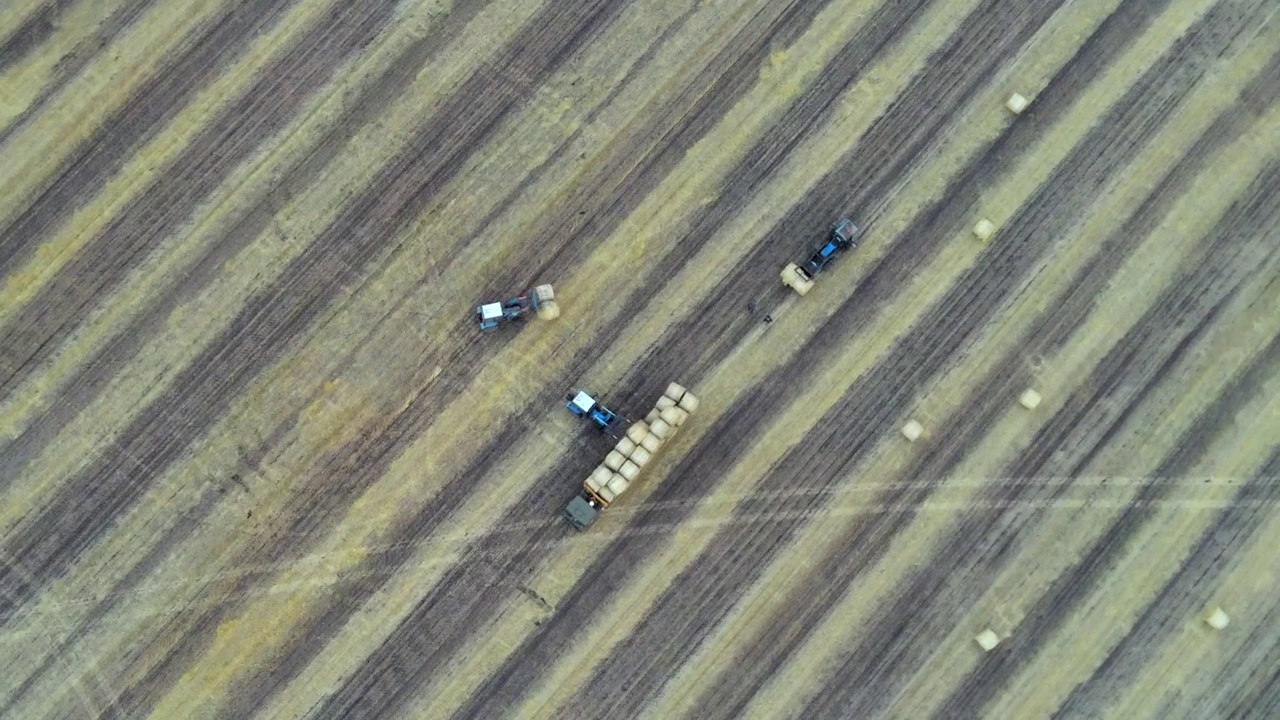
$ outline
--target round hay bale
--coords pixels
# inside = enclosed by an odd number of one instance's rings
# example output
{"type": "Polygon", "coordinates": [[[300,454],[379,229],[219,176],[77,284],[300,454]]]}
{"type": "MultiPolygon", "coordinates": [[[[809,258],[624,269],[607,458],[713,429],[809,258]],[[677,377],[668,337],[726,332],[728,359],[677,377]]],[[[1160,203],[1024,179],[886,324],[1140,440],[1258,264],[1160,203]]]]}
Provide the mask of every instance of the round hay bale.
{"type": "Polygon", "coordinates": [[[680,400],[679,406],[688,413],[691,414],[695,412],[699,407],[700,401],[693,393],[686,393],[684,397],[680,400]]]}
{"type": "Polygon", "coordinates": [[[923,426],[917,421],[913,419],[907,422],[902,428],[902,432],[908,441],[915,442],[923,433],[923,426]]]}
{"type": "Polygon", "coordinates": [[[614,498],[621,495],[628,488],[630,481],[620,474],[614,474],[610,480],[606,489],[611,492],[614,498]]]}
{"type": "Polygon", "coordinates": [[[999,637],[993,630],[987,629],[975,637],[976,642],[981,646],[983,650],[989,652],[995,648],[1001,642],[999,637]]]}
{"type": "Polygon", "coordinates": [[[618,474],[627,479],[628,482],[635,480],[639,473],[640,468],[632,461],[629,460],[624,463],[618,472],[618,474]]]}
{"type": "Polygon", "coordinates": [[[626,433],[626,437],[636,444],[640,443],[645,436],[649,434],[649,426],[647,422],[643,421],[638,421],[630,426],[626,433]]]}
{"type": "Polygon", "coordinates": [[[651,434],[656,436],[660,439],[664,440],[672,433],[672,428],[670,424],[661,419],[656,419],[650,426],[651,434]]]}
{"type": "Polygon", "coordinates": [[[1205,622],[1211,627],[1216,630],[1223,630],[1228,626],[1230,619],[1226,612],[1220,607],[1215,607],[1211,613],[1205,618],[1205,622]]]}
{"type": "Polygon", "coordinates": [[[1035,409],[1040,403],[1042,399],[1041,395],[1034,389],[1027,389],[1019,396],[1019,403],[1025,408],[1029,410],[1035,409]]]}
{"type": "Polygon", "coordinates": [[[613,473],[611,470],[603,465],[596,467],[588,478],[586,482],[587,487],[593,491],[599,492],[600,488],[607,484],[613,473]]]}
{"type": "Polygon", "coordinates": [[[661,445],[661,438],[650,432],[641,442],[641,447],[651,453],[651,454],[656,453],[661,445]]]}
{"type": "Polygon", "coordinates": [[[626,460],[625,456],[615,450],[611,450],[604,460],[604,465],[612,471],[617,471],[626,460]]]}

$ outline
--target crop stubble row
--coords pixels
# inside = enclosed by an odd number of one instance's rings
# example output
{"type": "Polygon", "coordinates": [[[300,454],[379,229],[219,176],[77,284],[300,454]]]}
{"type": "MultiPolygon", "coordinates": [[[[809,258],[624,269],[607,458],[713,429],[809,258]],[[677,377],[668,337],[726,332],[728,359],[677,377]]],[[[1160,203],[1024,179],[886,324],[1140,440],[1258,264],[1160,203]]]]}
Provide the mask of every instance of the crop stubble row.
{"type": "MultiPolygon", "coordinates": [[[[125,434],[121,445],[67,485],[26,534],[5,545],[14,557],[34,558],[32,572],[1,574],[6,616],[57,575],[220,415],[229,399],[269,363],[324,306],[328,286],[376,258],[378,247],[410,220],[429,195],[464,164],[472,149],[614,11],[590,3],[570,22],[562,15],[534,24],[514,44],[505,64],[479,69],[427,125],[412,149],[399,157],[299,261],[240,313],[240,320],[125,434]],[[443,132],[468,127],[461,140],[443,132]],[[515,68],[517,83],[498,82],[515,68]]],[[[826,458],[793,458],[819,488],[850,466],[910,397],[909,389],[944,370],[949,352],[965,343],[1051,243],[1054,228],[1068,228],[1071,210],[1085,204],[1123,164],[1115,156],[1134,153],[1199,76],[1168,78],[1160,73],[1188,67],[1204,69],[1183,56],[1148,75],[1165,80],[1163,106],[1137,103],[1115,113],[1015,219],[1026,231],[1004,235],[941,306],[967,308],[959,324],[954,312],[935,312],[850,390],[827,429],[826,458]],[[851,448],[835,439],[861,435],[851,448]],[[1123,143],[1107,155],[1105,141],[1123,143]]],[[[526,548],[496,563],[471,563],[486,556],[483,540],[465,551],[440,585],[357,675],[344,684],[322,709],[337,712],[389,712],[406,702],[405,691],[430,680],[507,601],[506,589],[526,580],[546,555],[553,530],[535,521],[554,512],[563,494],[555,490],[574,465],[571,459],[546,473],[518,506],[530,530],[514,532],[511,542],[526,548]]],[[[845,205],[852,194],[861,206],[881,205],[919,151],[933,146],[965,97],[1053,12],[1050,6],[1020,11],[990,7],[976,13],[960,37],[1018,31],[985,42],[1000,48],[978,63],[951,47],[871,129],[837,171],[774,227],[768,236],[786,236],[790,228],[820,223],[845,205]]],[[[564,270],[582,258],[589,240],[613,228],[749,85],[754,67],[782,35],[794,37],[820,8],[811,4],[788,5],[776,21],[751,25],[750,43],[735,44],[666,107],[671,117],[660,143],[653,143],[634,169],[624,159],[626,151],[646,138],[630,138],[591,183],[616,190],[587,196],[594,201],[585,221],[566,208],[540,217],[539,236],[563,237],[538,270],[564,270]]],[[[582,713],[637,710],[660,689],[668,669],[684,660],[794,531],[794,521],[760,524],[747,533],[726,531],[698,563],[732,556],[735,574],[679,583],[651,609],[629,644],[597,668],[595,681],[570,709],[582,713]],[[636,668],[628,691],[610,685],[620,668],[636,668]]],[[[997,157],[1029,142],[1029,131],[1014,127],[966,168],[951,194],[907,231],[907,238],[865,280],[823,332],[745,406],[727,412],[712,435],[741,440],[755,433],[784,399],[785,385],[811,377],[827,356],[860,327],[857,315],[881,304],[924,257],[954,233],[979,190],[1005,166],[997,157]]],[[[690,224],[690,232],[659,262],[663,272],[680,266],[732,215],[733,206],[773,175],[786,152],[824,124],[833,99],[856,78],[858,69],[892,41],[923,3],[889,3],[868,29],[825,68],[814,90],[804,96],[731,175],[725,192],[690,224]]],[[[629,373],[621,398],[643,393],[642,384],[679,366],[693,382],[713,370],[755,325],[737,309],[766,293],[774,278],[759,279],[759,268],[778,266],[789,252],[782,242],[752,247],[717,286],[718,305],[728,310],[688,315],[629,373]],[[717,341],[689,348],[687,337],[716,337],[717,341]]],[[[636,538],[619,539],[605,554],[614,564],[588,567],[549,624],[534,632],[475,696],[463,715],[505,707],[538,682],[546,655],[652,551],[636,538]]],[[[370,482],[431,421],[432,410],[466,380],[450,377],[419,402],[334,454],[317,487],[359,473],[332,497],[300,500],[291,515],[301,532],[370,482]]],[[[288,651],[282,674],[254,678],[234,710],[248,711],[273,695],[322,649],[327,638],[379,584],[379,578],[346,584],[288,651]]],[[[395,530],[405,547],[459,507],[475,478],[486,476],[520,430],[509,425],[407,526],[395,530]]],[[[123,690],[120,708],[145,709],[201,649],[218,621],[235,608],[212,609],[193,624],[191,634],[137,684],[123,690]]],[[[784,620],[804,628],[747,668],[755,680],[704,697],[704,710],[718,712],[745,702],[840,593],[828,587],[825,601],[784,620]]],[[[688,499],[707,493],[718,477],[708,471],[739,452],[714,439],[679,462],[680,486],[662,486],[654,500],[688,499]]],[[[1147,329],[1134,336],[1090,388],[1077,412],[1087,417],[1092,403],[1131,373],[1149,387],[1159,381],[1149,364],[1130,364],[1134,343],[1142,352],[1176,356],[1179,346],[1152,351],[1147,329]]],[[[219,159],[180,180],[168,222],[178,223],[235,163],[219,159]]],[[[1067,103],[1102,63],[1097,53],[1086,52],[1058,75],[1037,104],[1067,103]]],[[[847,584],[876,553],[867,549],[867,531],[885,542],[903,526],[887,520],[836,544],[842,553],[858,561],[845,569],[847,584]]],[[[847,665],[836,684],[812,706],[874,710],[879,699],[841,695],[842,688],[857,688],[863,667],[847,665]]],[[[1187,286],[1222,290],[1220,271],[1239,279],[1244,255],[1221,252],[1189,277],[1187,286]]],[[[1065,410],[1053,431],[1042,433],[1036,468],[1077,429],[1065,410]]],[[[736,512],[756,515],[814,504],[813,499],[744,502],[736,512]]],[[[679,519],[690,502],[639,512],[628,527],[679,519]]],[[[475,344],[452,342],[446,355],[461,364],[479,363],[486,352],[475,344]]],[[[1034,337],[1051,336],[1064,343],[1076,326],[1045,317],[1034,337]]],[[[976,545],[998,521],[987,513],[971,518],[965,529],[976,545]]],[[[1109,246],[1110,255],[1081,279],[1081,287],[1098,282],[1123,251],[1109,246]]],[[[137,249],[117,248],[99,260],[123,273],[137,249]]],[[[943,474],[962,457],[949,451],[919,461],[943,474]]],[[[335,39],[324,67],[333,68],[355,45],[335,39]]],[[[267,124],[282,123],[301,100],[285,96],[267,124]]],[[[253,554],[259,560],[296,553],[296,548],[268,544],[253,554]]],[[[404,70],[374,92],[386,99],[413,74],[404,70]]],[[[37,334],[54,345],[67,320],[50,320],[37,334]]],[[[1255,214],[1243,233],[1275,231],[1270,216],[1255,214]]],[[[302,186],[324,163],[298,167],[286,181],[302,186]]],[[[1216,35],[1231,24],[1213,14],[1204,22],[1227,47],[1232,34],[1216,35]]],[[[404,561],[404,552],[374,555],[366,564],[396,566],[404,561]]],[[[929,573],[909,579],[910,588],[936,587],[943,579],[929,573]]],[[[1126,4],[1117,15],[1139,26],[1139,2],[1126,4]]],[[[640,308],[660,288],[643,288],[627,299],[640,308]]],[[[973,709],[976,679],[953,702],[973,709]]],[[[333,157],[342,138],[329,136],[317,157],[333,157]]],[[[95,185],[92,177],[64,181],[77,193],[95,185]]],[[[1258,4],[1222,3],[1253,18],[1258,4]]],[[[1107,431],[1082,446],[1082,466],[1107,431]]],[[[1128,36],[1115,28],[1098,36],[1121,44],[1128,36]]],[[[765,485],[793,486],[775,469],[765,485]]],[[[247,575],[235,587],[246,588],[270,573],[247,575]]],[[[1155,83],[1140,85],[1131,95],[1146,100],[1155,83]]],[[[568,382],[578,367],[571,362],[556,378],[568,382]]],[[[122,335],[113,352],[126,355],[131,341],[122,335]]],[[[893,646],[893,651],[917,657],[923,648],[893,646]]],[[[249,97],[272,95],[265,79],[249,97]]],[[[1212,317],[1212,306],[1195,305],[1202,317],[1212,317]]],[[[889,635],[873,634],[870,643],[888,643],[889,635]]],[[[615,329],[600,340],[605,347],[621,330],[615,329]]],[[[1274,192],[1273,172],[1260,180],[1274,192]]],[[[46,228],[58,219],[37,213],[46,228]]],[[[987,423],[975,423],[969,434],[982,433],[987,423]]],[[[293,57],[300,67],[312,68],[304,56],[293,57]]],[[[163,194],[147,193],[135,208],[163,194]]],[[[997,413],[989,400],[983,418],[997,413]]],[[[77,306],[62,306],[69,319],[77,306]]]]}
{"type": "MultiPolygon", "coordinates": [[[[690,598],[688,602],[678,601],[671,601],[671,612],[661,616],[653,622],[653,641],[663,646],[668,638],[676,639],[671,645],[687,652],[691,645],[690,638],[697,636],[692,628],[686,627],[689,618],[701,614],[705,616],[714,617],[724,612],[717,603],[708,602],[709,596],[690,598]]],[[[623,672],[621,668],[635,668],[661,666],[656,670],[657,676],[651,674],[640,681],[627,684],[634,688],[651,688],[644,681],[651,683],[658,682],[660,677],[673,663],[656,663],[654,659],[659,649],[638,643],[638,638],[634,636],[623,644],[619,656],[612,658],[597,669],[595,681],[601,683],[607,674],[610,679],[609,687],[611,700],[618,698],[617,688],[614,684],[620,676],[616,673],[623,672]],[[612,666],[610,662],[616,662],[616,667],[612,666]]],[[[735,558],[733,566],[748,568],[759,567],[762,559],[754,557],[747,560],[742,559],[742,547],[749,543],[750,538],[744,537],[741,531],[736,528],[726,534],[720,545],[722,553],[732,554],[735,558]]],[[[622,539],[620,547],[603,554],[611,560],[611,568],[632,568],[642,557],[643,553],[627,552],[628,546],[639,544],[622,539]]],[[[721,575],[711,578],[695,572],[674,583],[672,587],[681,589],[682,594],[693,592],[689,590],[702,584],[709,584],[720,588],[732,580],[721,575]]],[[[849,434],[856,434],[859,429],[880,426],[884,423],[876,423],[871,416],[854,413],[854,422],[833,422],[828,425],[836,427],[834,433],[847,440],[849,434]]],[[[568,605],[562,603],[559,616],[539,631],[538,635],[554,631],[558,623],[563,623],[562,628],[567,631],[583,618],[572,617],[577,598],[570,598],[568,605]]],[[[846,556],[862,558],[866,557],[863,547],[865,543],[840,543],[841,550],[846,556]]],[[[911,364],[924,365],[918,361],[923,352],[909,353],[907,357],[895,357],[898,363],[888,362],[887,367],[900,367],[911,364]]],[[[608,710],[601,703],[605,702],[601,697],[586,697],[582,706],[574,706],[574,711],[586,712],[589,705],[604,711],[608,710]]],[[[1090,187],[1086,185],[1073,185],[1069,176],[1060,176],[1054,179],[1058,188],[1078,192],[1080,187],[1090,187]]],[[[717,429],[712,435],[739,438],[744,437],[741,427],[725,427],[717,429]]],[[[708,552],[706,557],[693,563],[695,567],[719,566],[715,553],[708,552]]],[[[548,658],[539,658],[535,652],[529,652],[529,657],[521,659],[531,669],[540,665],[539,659],[544,662],[548,658]]],[[[582,608],[596,607],[604,599],[593,593],[580,604],[582,608]]],[[[900,383],[880,377],[879,382],[871,382],[866,387],[898,387],[900,383]]],[[[708,459],[714,455],[717,462],[723,462],[723,452],[725,448],[706,449],[708,459]]],[[[687,479],[699,477],[700,473],[691,467],[675,473],[687,479]]],[[[1141,132],[1140,138],[1149,137],[1154,127],[1145,122],[1140,122],[1138,128],[1141,132]]],[[[1083,152],[1084,157],[1100,157],[1095,143],[1091,143],[1091,149],[1083,152]]],[[[811,478],[815,475],[813,469],[795,470],[800,477],[811,478]]],[[[486,687],[482,692],[477,694],[478,698],[492,698],[492,688],[486,687]]],[[[1051,207],[1059,203],[1061,198],[1046,198],[1044,207],[1051,207]]],[[[760,396],[756,395],[752,400],[753,410],[757,410],[762,404],[760,396]]],[[[618,581],[614,578],[611,582],[597,584],[605,587],[615,587],[618,581]]],[[[558,642],[564,642],[568,639],[562,636],[547,644],[554,647],[558,642]]],[[[784,461],[781,466],[794,470],[799,466],[784,461]]],[[[776,541],[771,538],[765,545],[770,548],[777,547],[776,541]]],[[[636,706],[624,706],[611,709],[625,711],[629,708],[634,710],[636,706]]],[[[835,682],[832,687],[852,687],[845,683],[835,682]]],[[[692,457],[705,450],[700,448],[685,463],[693,463],[692,457]]],[[[586,693],[591,695],[590,688],[601,686],[588,683],[586,693]]],[[[935,324],[943,327],[949,323],[940,319],[935,324]]],[[[650,613],[658,614],[664,606],[660,605],[650,613]]],[[[888,403],[870,403],[873,409],[877,404],[897,407],[888,403]]],[[[1190,83],[1184,83],[1180,89],[1184,91],[1190,87],[1190,83]]],[[[1067,202],[1062,207],[1075,207],[1074,203],[1067,202]]],[[[587,589],[597,587],[596,584],[585,584],[587,589]]],[[[1092,187],[1099,187],[1096,176],[1092,187]]],[[[920,337],[928,343],[935,339],[920,337]]],[[[518,656],[514,656],[510,665],[516,663],[518,656]]],[[[852,393],[850,400],[860,395],[852,393]]],[[[715,707],[720,708],[725,707],[716,702],[715,707]]],[[[776,509],[772,505],[765,510],[776,509]]],[[[786,484],[786,478],[779,481],[786,484]]],[[[806,607],[798,604],[792,607],[806,607]]],[[[1007,243],[1017,243],[1015,239],[1007,243]]],[[[731,410],[726,416],[733,415],[731,410]]],[[[580,583],[578,587],[583,587],[584,583],[580,583]]],[[[752,513],[758,515],[762,511],[752,513]]],[[[836,458],[841,455],[833,454],[836,458]]],[[[1136,147],[1137,143],[1130,147],[1136,147]]],[[[643,519],[637,522],[647,521],[643,519]]]]}

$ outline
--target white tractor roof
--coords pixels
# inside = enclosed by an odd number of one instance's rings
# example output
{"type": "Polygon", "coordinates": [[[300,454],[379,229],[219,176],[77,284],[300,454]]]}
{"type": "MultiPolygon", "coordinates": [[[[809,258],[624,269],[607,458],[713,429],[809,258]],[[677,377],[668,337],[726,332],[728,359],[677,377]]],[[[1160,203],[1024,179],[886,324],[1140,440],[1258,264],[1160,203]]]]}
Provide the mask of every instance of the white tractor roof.
{"type": "Polygon", "coordinates": [[[494,319],[503,316],[501,303],[496,303],[481,304],[481,310],[482,318],[486,320],[494,319]]]}
{"type": "Polygon", "coordinates": [[[579,391],[572,400],[572,403],[584,412],[589,412],[595,404],[595,400],[590,395],[584,391],[579,391]]]}

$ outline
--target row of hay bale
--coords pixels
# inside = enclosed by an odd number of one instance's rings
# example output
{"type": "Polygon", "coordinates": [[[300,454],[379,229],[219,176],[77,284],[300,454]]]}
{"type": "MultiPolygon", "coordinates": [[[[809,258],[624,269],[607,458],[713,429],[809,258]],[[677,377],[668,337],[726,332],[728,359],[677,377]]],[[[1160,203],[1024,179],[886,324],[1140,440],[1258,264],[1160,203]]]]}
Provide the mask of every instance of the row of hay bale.
{"type": "Polygon", "coordinates": [[[600,465],[595,468],[583,485],[606,506],[625,491],[666,441],[670,440],[699,405],[698,398],[681,385],[672,382],[643,420],[633,423],[600,465]]]}

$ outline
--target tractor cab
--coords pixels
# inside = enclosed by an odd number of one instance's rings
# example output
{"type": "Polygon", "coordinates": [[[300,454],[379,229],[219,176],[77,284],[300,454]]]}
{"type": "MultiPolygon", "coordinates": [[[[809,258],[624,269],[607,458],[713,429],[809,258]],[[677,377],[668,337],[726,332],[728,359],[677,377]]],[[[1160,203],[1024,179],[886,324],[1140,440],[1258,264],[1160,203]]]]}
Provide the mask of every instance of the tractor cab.
{"type": "Polygon", "coordinates": [[[615,434],[616,427],[621,424],[622,420],[618,415],[601,405],[586,391],[580,390],[574,394],[567,396],[566,408],[579,417],[588,418],[608,434],[615,434]]]}
{"type": "Polygon", "coordinates": [[[503,303],[496,302],[479,305],[476,310],[480,323],[480,329],[484,331],[491,330],[498,327],[504,319],[509,319],[503,303]]]}
{"type": "Polygon", "coordinates": [[[811,279],[826,266],[838,251],[851,249],[856,247],[856,238],[860,233],[858,228],[848,219],[842,219],[833,229],[830,239],[816,251],[804,265],[803,269],[811,279]]]}

